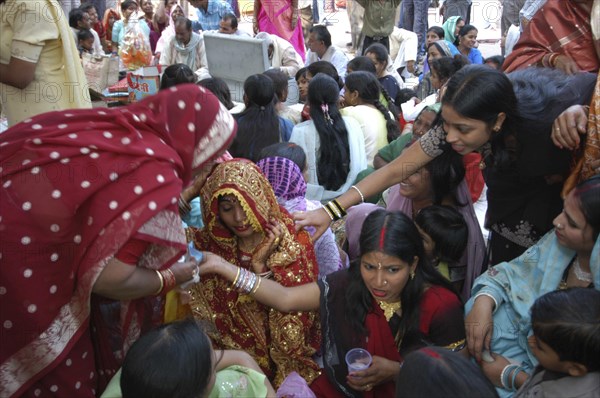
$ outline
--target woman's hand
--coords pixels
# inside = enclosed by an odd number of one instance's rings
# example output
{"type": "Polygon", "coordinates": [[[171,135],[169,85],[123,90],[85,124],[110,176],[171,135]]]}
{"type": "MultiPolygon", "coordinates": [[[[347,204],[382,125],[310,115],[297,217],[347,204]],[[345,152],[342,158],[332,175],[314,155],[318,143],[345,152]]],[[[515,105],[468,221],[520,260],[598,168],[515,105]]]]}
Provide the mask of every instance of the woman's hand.
{"type": "Polygon", "coordinates": [[[492,314],[495,303],[490,297],[482,295],[476,299],[472,309],[465,317],[465,325],[467,345],[470,355],[474,357],[478,363],[481,363],[481,355],[484,348],[489,350],[493,331],[493,321],[492,314]]]}
{"type": "Polygon", "coordinates": [[[217,255],[210,252],[202,252],[202,260],[199,264],[199,271],[200,275],[211,274],[221,274],[225,267],[223,267],[229,265],[235,267],[227,261],[221,257],[217,255]]]}
{"type": "Polygon", "coordinates": [[[567,74],[571,75],[579,72],[579,69],[575,61],[568,56],[564,55],[558,55],[555,60],[554,64],[554,68],[561,70],[567,74]]]}
{"type": "Polygon", "coordinates": [[[576,149],[580,143],[580,135],[586,134],[587,130],[588,114],[589,110],[587,107],[580,105],[573,105],[561,113],[556,119],[553,124],[551,135],[551,139],[556,146],[562,149],[566,148],[570,150],[576,149]]]}
{"type": "Polygon", "coordinates": [[[492,353],[492,357],[494,358],[494,362],[489,362],[483,361],[480,365],[483,372],[486,376],[495,386],[499,387],[503,387],[501,381],[501,374],[503,370],[510,362],[503,356],[492,353]]]}
{"type": "Polygon", "coordinates": [[[189,259],[188,261],[182,262],[177,262],[170,267],[171,271],[175,277],[176,285],[180,285],[193,279],[197,275],[199,271],[199,267],[198,262],[194,259],[189,259]]]}
{"type": "Polygon", "coordinates": [[[353,372],[347,376],[347,381],[350,387],[358,391],[370,391],[374,386],[394,380],[400,371],[400,363],[378,356],[374,356],[370,367],[364,370],[353,372]]]}
{"type": "Polygon", "coordinates": [[[252,259],[252,266],[255,273],[260,274],[268,271],[266,263],[267,260],[276,249],[280,243],[283,233],[283,229],[277,220],[271,220],[266,227],[266,235],[262,242],[255,249],[252,259]]]}
{"type": "Polygon", "coordinates": [[[321,208],[310,211],[304,212],[295,212],[293,216],[296,226],[296,230],[299,230],[304,227],[312,226],[316,228],[316,230],[312,237],[313,242],[317,240],[327,229],[331,223],[331,218],[329,217],[324,209],[321,208]]]}

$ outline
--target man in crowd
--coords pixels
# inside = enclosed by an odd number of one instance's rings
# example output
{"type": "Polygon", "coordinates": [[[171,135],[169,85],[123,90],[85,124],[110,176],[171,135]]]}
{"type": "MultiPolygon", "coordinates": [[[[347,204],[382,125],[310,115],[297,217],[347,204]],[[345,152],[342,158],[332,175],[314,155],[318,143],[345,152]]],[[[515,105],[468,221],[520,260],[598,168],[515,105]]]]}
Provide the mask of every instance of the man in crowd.
{"type": "Polygon", "coordinates": [[[293,78],[298,70],[303,66],[303,62],[300,56],[289,42],[282,38],[265,32],[260,32],[254,37],[258,39],[266,40],[268,48],[268,55],[271,67],[279,69],[289,77],[293,78]]]}
{"type": "Polygon", "coordinates": [[[189,4],[196,8],[198,20],[193,22],[192,27],[194,31],[204,30],[207,31],[219,29],[220,22],[225,14],[233,14],[233,10],[228,2],[221,0],[190,0],[189,4]]]}
{"type": "Polygon", "coordinates": [[[308,42],[309,51],[307,52],[306,59],[306,66],[317,61],[327,61],[333,64],[337,70],[340,77],[344,78],[346,71],[346,66],[349,60],[343,51],[332,44],[331,35],[325,25],[315,25],[310,31],[308,42]]]}
{"type": "Polygon", "coordinates": [[[78,45],[78,35],[79,31],[83,29],[90,30],[94,37],[94,43],[93,54],[102,54],[103,52],[100,39],[97,33],[92,28],[92,21],[89,14],[81,9],[77,8],[70,11],[69,16],[69,24],[71,28],[73,35],[73,39],[76,45],[78,45]]]}
{"type": "Polygon", "coordinates": [[[246,37],[252,37],[247,33],[238,29],[238,19],[234,14],[230,13],[226,13],[222,18],[219,24],[218,32],[223,34],[227,34],[246,37]]]}
{"type": "Polygon", "coordinates": [[[165,45],[164,51],[161,54],[159,64],[167,66],[180,63],[187,65],[190,69],[194,71],[198,80],[200,80],[211,77],[208,70],[208,66],[203,38],[201,35],[192,31],[192,22],[188,19],[184,17],[178,17],[175,22],[175,35],[165,45]]]}
{"type": "Polygon", "coordinates": [[[363,51],[367,49],[372,43],[380,43],[386,47],[389,53],[390,48],[389,41],[389,37],[393,30],[396,14],[396,10],[401,2],[401,0],[392,0],[388,1],[374,0],[357,0],[355,1],[365,8],[364,15],[362,32],[364,36],[363,51]]]}

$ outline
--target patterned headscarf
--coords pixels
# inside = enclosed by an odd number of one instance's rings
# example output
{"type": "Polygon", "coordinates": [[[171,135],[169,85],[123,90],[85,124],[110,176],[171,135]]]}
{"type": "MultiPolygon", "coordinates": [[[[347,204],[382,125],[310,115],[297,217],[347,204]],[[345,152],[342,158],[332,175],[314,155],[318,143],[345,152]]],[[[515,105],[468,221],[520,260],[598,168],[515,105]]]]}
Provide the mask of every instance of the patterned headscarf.
{"type": "Polygon", "coordinates": [[[307,187],[302,172],[296,163],[289,159],[281,157],[271,157],[260,160],[257,164],[271,184],[277,198],[286,201],[301,197],[305,197],[307,187]]]}

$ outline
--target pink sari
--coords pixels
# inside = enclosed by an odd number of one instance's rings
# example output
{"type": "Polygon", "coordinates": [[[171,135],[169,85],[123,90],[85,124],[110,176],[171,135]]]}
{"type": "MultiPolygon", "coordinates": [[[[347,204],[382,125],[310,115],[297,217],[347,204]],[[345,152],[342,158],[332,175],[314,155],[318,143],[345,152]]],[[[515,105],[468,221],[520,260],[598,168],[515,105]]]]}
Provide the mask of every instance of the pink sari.
{"type": "Polygon", "coordinates": [[[290,42],[301,57],[304,62],[305,59],[305,51],[304,40],[301,21],[299,15],[295,29],[291,30],[291,21],[293,13],[291,4],[291,0],[269,0],[260,2],[260,9],[258,15],[258,24],[260,32],[265,32],[276,35],[290,42]]]}

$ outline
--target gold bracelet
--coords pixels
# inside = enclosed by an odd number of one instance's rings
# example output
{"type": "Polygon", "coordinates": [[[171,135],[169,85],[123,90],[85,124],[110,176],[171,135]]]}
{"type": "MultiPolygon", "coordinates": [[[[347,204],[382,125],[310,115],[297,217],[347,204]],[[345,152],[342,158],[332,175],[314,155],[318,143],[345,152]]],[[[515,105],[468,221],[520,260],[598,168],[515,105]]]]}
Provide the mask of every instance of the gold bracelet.
{"type": "Polygon", "coordinates": [[[159,295],[162,291],[164,287],[164,280],[163,276],[158,270],[154,270],[156,274],[157,274],[159,278],[160,286],[158,290],[153,294],[155,295],[159,295]]]}
{"type": "Polygon", "coordinates": [[[232,285],[232,287],[234,287],[235,289],[239,276],[240,276],[241,268],[239,267],[237,267],[237,273],[232,285]]]}
{"type": "Polygon", "coordinates": [[[262,278],[258,277],[257,278],[258,280],[255,286],[251,292],[251,294],[255,294],[257,291],[260,285],[262,278]]]}
{"type": "Polygon", "coordinates": [[[334,216],[329,208],[326,205],[322,207],[330,218],[332,222],[333,220],[334,222],[334,216]]]}

